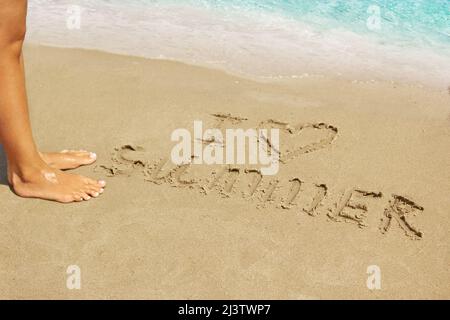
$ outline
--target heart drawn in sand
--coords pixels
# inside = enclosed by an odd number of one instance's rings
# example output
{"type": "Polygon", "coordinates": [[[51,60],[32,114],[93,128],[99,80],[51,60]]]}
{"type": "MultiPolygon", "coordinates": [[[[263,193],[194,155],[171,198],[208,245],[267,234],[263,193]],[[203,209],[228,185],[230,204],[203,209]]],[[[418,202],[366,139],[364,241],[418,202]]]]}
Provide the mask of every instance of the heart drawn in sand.
{"type": "MultiPolygon", "coordinates": [[[[285,163],[304,154],[311,153],[322,149],[332,144],[337,137],[338,129],[334,126],[324,123],[304,123],[293,126],[288,123],[272,120],[268,120],[260,123],[258,128],[270,129],[275,128],[280,130],[281,137],[280,150],[274,150],[280,153],[280,162],[285,163]]],[[[270,141],[266,141],[270,144],[270,141]]]]}

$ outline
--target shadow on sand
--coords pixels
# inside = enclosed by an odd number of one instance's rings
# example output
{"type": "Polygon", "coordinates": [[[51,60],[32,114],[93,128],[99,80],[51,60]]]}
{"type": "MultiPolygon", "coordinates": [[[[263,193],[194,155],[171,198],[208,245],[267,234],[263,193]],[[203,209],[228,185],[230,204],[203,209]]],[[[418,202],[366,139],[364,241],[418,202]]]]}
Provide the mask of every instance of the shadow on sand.
{"type": "Polygon", "coordinates": [[[4,151],[2,145],[0,145],[0,185],[8,185],[7,176],[7,167],[6,156],[4,151]]]}

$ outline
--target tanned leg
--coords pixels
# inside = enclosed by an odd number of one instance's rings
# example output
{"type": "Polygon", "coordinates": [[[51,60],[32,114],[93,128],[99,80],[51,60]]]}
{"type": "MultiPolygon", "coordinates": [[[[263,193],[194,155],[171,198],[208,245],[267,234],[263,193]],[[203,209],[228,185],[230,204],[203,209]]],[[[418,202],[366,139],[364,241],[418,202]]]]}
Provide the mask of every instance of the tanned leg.
{"type": "Polygon", "coordinates": [[[48,165],[38,151],[33,138],[29,117],[22,59],[22,48],[25,35],[26,25],[27,0],[0,0],[0,142],[3,146],[7,156],[8,166],[8,180],[16,194],[23,197],[38,198],[66,203],[70,202],[88,200],[92,197],[96,197],[103,192],[105,182],[93,180],[85,177],[65,173],[48,165]]]}

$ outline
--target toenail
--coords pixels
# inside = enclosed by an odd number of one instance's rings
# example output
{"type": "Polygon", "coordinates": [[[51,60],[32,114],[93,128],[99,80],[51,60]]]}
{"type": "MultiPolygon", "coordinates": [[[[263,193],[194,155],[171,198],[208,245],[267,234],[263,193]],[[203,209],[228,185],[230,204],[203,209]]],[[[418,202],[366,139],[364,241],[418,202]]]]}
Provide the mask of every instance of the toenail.
{"type": "Polygon", "coordinates": [[[95,197],[98,197],[100,195],[98,194],[100,193],[97,192],[93,193],[94,198],[95,197]]]}
{"type": "Polygon", "coordinates": [[[97,182],[102,186],[105,186],[106,184],[107,183],[103,180],[101,180],[97,182]]]}
{"type": "Polygon", "coordinates": [[[97,158],[97,155],[96,154],[91,152],[90,154],[90,158],[95,159],[97,158]]]}
{"type": "Polygon", "coordinates": [[[101,188],[99,192],[101,195],[104,191],[103,187],[102,190],[101,188]]]}

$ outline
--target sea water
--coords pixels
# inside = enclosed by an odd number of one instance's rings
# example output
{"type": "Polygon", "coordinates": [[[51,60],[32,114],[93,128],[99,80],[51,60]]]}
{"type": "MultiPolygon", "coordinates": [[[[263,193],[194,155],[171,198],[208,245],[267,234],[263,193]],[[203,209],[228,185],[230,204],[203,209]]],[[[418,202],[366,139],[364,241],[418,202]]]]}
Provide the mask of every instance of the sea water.
{"type": "Polygon", "coordinates": [[[295,78],[316,75],[328,75],[352,79],[400,81],[415,82],[442,87],[450,86],[450,0],[230,0],[29,0],[28,41],[40,44],[93,49],[152,58],[172,59],[190,63],[222,68],[234,73],[263,78],[295,78]]]}

